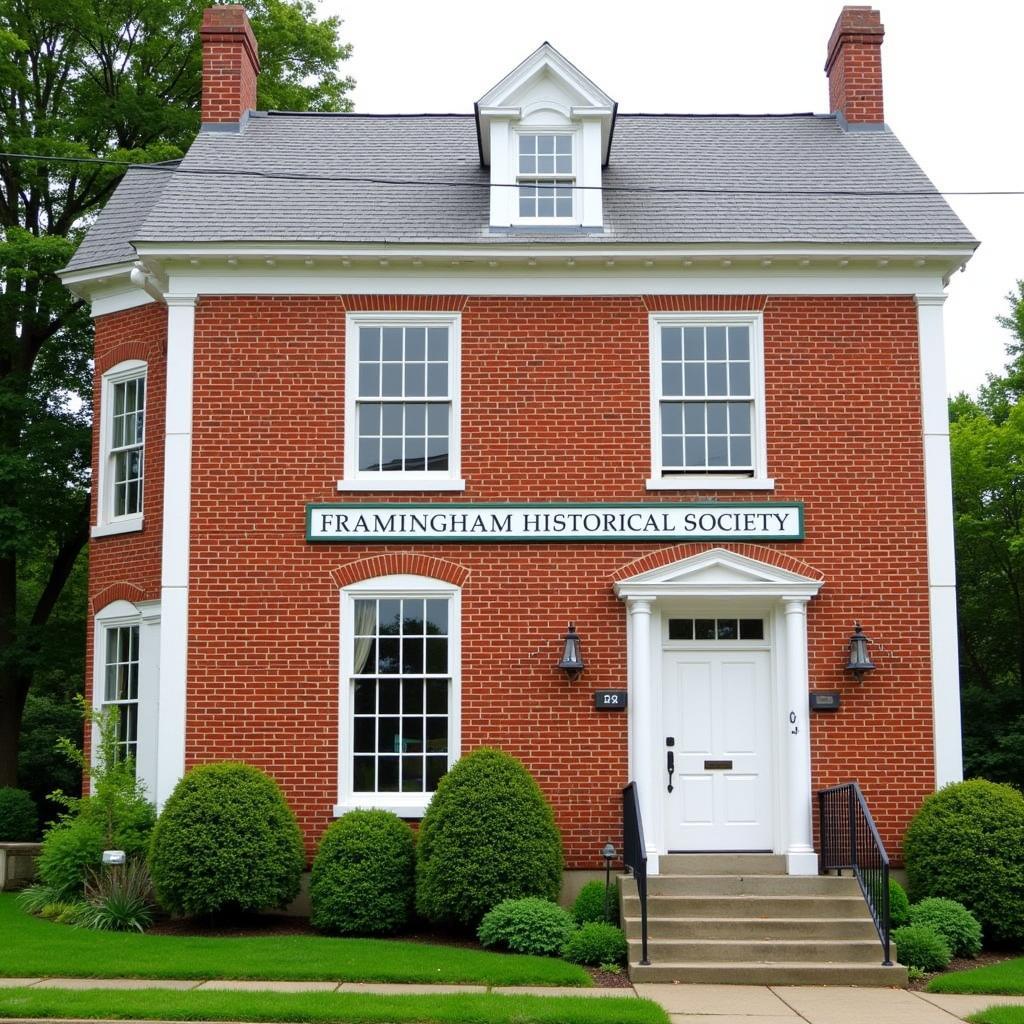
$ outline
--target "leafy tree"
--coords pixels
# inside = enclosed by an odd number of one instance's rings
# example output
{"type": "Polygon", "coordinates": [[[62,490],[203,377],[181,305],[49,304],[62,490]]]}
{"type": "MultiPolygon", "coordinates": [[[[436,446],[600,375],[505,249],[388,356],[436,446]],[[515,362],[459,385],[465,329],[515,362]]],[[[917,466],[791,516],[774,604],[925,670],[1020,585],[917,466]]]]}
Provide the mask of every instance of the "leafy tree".
{"type": "MultiPolygon", "coordinates": [[[[15,783],[21,723],[28,695],[51,642],[59,636],[53,613],[87,542],[90,451],[91,339],[88,309],[63,288],[55,272],[67,263],[88,223],[112,193],[122,172],[116,167],[0,157],[0,786],[15,783]]],[[[206,0],[0,0],[0,134],[4,151],[39,157],[103,157],[133,162],[162,160],[182,155],[198,129],[202,58],[197,34],[206,0]]],[[[260,107],[304,110],[350,110],[351,79],[339,75],[338,66],[351,52],[339,39],[339,18],[318,19],[312,0],[244,0],[261,46],[260,107]]],[[[84,607],[76,627],[84,631],[84,607]]]]}
{"type": "Polygon", "coordinates": [[[965,768],[968,775],[1024,785],[1024,282],[1017,282],[1017,290],[1008,296],[1012,314],[997,318],[1012,334],[1006,348],[1010,357],[1004,376],[991,375],[975,401],[962,393],[950,403],[965,768]]]}

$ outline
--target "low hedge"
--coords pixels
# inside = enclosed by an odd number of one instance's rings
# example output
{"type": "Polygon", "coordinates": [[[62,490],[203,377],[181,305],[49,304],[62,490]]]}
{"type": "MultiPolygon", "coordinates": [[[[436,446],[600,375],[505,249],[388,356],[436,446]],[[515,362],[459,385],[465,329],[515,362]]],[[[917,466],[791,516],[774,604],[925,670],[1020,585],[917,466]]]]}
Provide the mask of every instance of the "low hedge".
{"type": "Polygon", "coordinates": [[[584,925],[569,938],[562,950],[563,958],[571,962],[587,966],[600,966],[606,964],[622,965],[626,963],[628,955],[628,943],[621,929],[610,924],[599,922],[591,922],[584,925]]]}
{"type": "Polygon", "coordinates": [[[503,901],[485,915],[478,929],[477,934],[482,946],[502,948],[515,953],[553,956],[559,954],[576,929],[576,924],[571,914],[555,903],[534,897],[503,901]]]}

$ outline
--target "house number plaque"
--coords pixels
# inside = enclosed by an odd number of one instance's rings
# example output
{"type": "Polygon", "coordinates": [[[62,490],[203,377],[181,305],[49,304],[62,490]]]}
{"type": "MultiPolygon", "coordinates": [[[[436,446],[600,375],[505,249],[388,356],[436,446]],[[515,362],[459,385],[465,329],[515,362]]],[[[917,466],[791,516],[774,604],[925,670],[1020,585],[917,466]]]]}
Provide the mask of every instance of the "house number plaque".
{"type": "Polygon", "coordinates": [[[612,711],[618,711],[625,710],[627,706],[627,690],[613,689],[611,690],[600,690],[594,691],[594,705],[597,710],[612,711]]]}

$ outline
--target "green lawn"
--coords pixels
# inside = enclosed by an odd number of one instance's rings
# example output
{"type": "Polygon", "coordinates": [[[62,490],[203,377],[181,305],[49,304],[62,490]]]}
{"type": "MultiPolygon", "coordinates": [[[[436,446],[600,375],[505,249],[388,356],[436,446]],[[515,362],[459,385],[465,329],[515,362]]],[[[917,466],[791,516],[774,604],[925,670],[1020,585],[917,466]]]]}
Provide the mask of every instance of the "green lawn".
{"type": "Polygon", "coordinates": [[[1024,1006],[996,1006],[966,1018],[975,1024],[1024,1024],[1024,1006]]]}
{"type": "Polygon", "coordinates": [[[932,992],[970,994],[1002,994],[1013,995],[1024,994],[1024,957],[970,970],[960,971],[937,975],[928,985],[928,991],[932,992]]]}
{"type": "Polygon", "coordinates": [[[591,986],[590,976],[581,968],[553,958],[507,955],[479,950],[387,940],[274,935],[265,937],[205,938],[91,931],[53,923],[28,915],[16,904],[14,894],[2,893],[0,901],[0,977],[53,976],[111,978],[322,980],[350,981],[506,985],[591,986]]]}
{"type": "Polygon", "coordinates": [[[0,991],[0,1018],[19,1017],[125,1019],[155,1019],[175,1021],[331,1022],[335,1024],[515,1024],[668,1024],[668,1017],[659,1005],[643,999],[477,995],[385,996],[345,993],[294,994],[147,990],[141,991],[107,990],[72,991],[17,988],[0,991]]]}

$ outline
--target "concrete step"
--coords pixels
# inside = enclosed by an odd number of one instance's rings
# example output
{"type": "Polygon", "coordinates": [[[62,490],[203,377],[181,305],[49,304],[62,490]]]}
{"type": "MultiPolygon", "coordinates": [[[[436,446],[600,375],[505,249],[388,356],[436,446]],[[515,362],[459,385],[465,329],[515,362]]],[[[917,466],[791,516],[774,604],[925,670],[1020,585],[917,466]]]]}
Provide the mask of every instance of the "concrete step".
{"type": "MultiPolygon", "coordinates": [[[[733,962],[758,963],[880,964],[882,957],[881,945],[877,938],[866,940],[785,939],[755,940],[749,938],[724,940],[702,939],[677,940],[673,939],[655,939],[649,941],[649,956],[652,962],[719,963],[733,962]]],[[[630,960],[637,963],[641,956],[641,943],[638,938],[629,940],[630,960]]]]}
{"type": "MultiPolygon", "coordinates": [[[[824,918],[829,917],[854,918],[866,913],[866,906],[862,896],[858,893],[850,895],[821,896],[777,895],[660,895],[648,899],[648,917],[679,918],[824,918]]],[[[640,917],[639,900],[631,886],[623,892],[621,904],[623,918],[640,917]]]]}
{"type": "Polygon", "coordinates": [[[667,874],[690,874],[707,875],[736,874],[765,874],[782,875],[786,874],[786,860],[785,855],[741,853],[685,853],[661,855],[659,859],[660,872],[667,874]]]}
{"type": "Polygon", "coordinates": [[[866,963],[842,963],[796,962],[785,963],[727,962],[653,962],[648,966],[641,966],[632,954],[628,973],[633,983],[677,983],[779,985],[834,985],[876,987],[907,987],[907,972],[903,966],[881,967],[881,950],[879,945],[879,963],[874,965],[866,963]]]}
{"type": "MultiPolygon", "coordinates": [[[[853,939],[877,941],[877,933],[865,907],[864,914],[843,918],[803,918],[785,917],[771,918],[743,917],[727,918],[703,917],[681,918],[648,916],[648,934],[650,939],[699,939],[703,940],[726,939],[828,939],[832,940],[853,939]]],[[[622,925],[628,938],[641,938],[640,916],[623,918],[622,925]]]]}
{"type": "Polygon", "coordinates": [[[648,897],[665,895],[670,896],[700,895],[713,896],[737,895],[790,896],[823,896],[860,895],[859,883],[853,877],[727,874],[705,875],[676,875],[663,873],[648,878],[648,897]]]}

